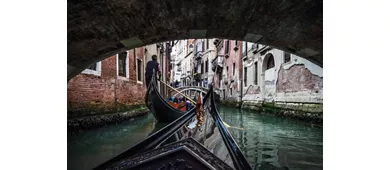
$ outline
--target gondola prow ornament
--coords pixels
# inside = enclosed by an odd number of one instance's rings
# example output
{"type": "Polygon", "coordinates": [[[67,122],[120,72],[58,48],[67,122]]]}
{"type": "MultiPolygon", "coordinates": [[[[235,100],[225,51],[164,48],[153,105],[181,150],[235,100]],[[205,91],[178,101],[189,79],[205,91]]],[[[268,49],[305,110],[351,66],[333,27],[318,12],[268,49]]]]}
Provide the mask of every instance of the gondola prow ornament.
{"type": "Polygon", "coordinates": [[[201,126],[204,121],[204,110],[202,102],[202,95],[200,94],[197,99],[196,104],[196,113],[197,119],[198,121],[197,126],[201,126]]]}

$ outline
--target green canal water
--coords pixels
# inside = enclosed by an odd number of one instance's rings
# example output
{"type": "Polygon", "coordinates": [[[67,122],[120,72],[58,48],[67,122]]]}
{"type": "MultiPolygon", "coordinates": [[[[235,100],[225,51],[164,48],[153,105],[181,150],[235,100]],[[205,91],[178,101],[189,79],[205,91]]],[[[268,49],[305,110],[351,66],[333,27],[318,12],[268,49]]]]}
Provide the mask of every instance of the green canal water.
{"type": "MultiPolygon", "coordinates": [[[[256,113],[252,111],[242,110],[230,107],[221,107],[221,117],[228,125],[244,128],[244,130],[234,129],[229,129],[243,153],[246,157],[254,169],[322,169],[323,155],[323,134],[322,127],[317,127],[307,124],[289,119],[256,113]]],[[[126,149],[144,139],[153,132],[165,126],[166,124],[157,123],[152,114],[141,117],[135,119],[118,125],[114,125],[75,134],[68,134],[68,156],[68,169],[81,170],[91,169],[114,156],[118,155],[126,149]]]]}

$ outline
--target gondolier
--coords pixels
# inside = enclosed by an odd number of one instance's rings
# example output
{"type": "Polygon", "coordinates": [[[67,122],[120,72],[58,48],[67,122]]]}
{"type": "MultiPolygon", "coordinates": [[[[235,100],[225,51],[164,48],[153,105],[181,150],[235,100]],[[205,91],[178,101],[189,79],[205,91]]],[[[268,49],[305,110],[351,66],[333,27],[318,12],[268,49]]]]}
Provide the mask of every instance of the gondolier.
{"type": "Polygon", "coordinates": [[[149,87],[150,82],[153,75],[153,70],[157,71],[157,80],[159,80],[161,76],[161,72],[160,65],[157,61],[157,57],[158,56],[154,55],[152,56],[152,60],[147,63],[145,72],[146,86],[149,87]]]}

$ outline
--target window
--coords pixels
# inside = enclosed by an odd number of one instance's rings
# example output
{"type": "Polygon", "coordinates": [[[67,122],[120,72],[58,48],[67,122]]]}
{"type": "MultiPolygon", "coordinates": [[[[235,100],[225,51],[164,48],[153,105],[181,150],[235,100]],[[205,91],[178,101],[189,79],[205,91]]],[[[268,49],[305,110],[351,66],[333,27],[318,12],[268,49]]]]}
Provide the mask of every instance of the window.
{"type": "Polygon", "coordinates": [[[226,77],[228,75],[229,71],[229,67],[227,65],[226,67],[226,77]]]}
{"type": "Polygon", "coordinates": [[[230,43],[229,45],[229,40],[227,40],[225,44],[225,54],[228,54],[229,53],[229,49],[230,43]]]}
{"type": "Polygon", "coordinates": [[[269,69],[274,67],[275,65],[273,56],[270,56],[267,62],[267,67],[265,68],[269,69]]]}
{"type": "Polygon", "coordinates": [[[96,71],[97,69],[97,63],[95,63],[88,68],[88,69],[96,71]]]}
{"type": "Polygon", "coordinates": [[[202,61],[201,66],[201,74],[205,73],[204,72],[204,63],[202,61]]]}
{"type": "Polygon", "coordinates": [[[233,77],[235,74],[235,63],[233,63],[233,77]]]}
{"type": "Polygon", "coordinates": [[[232,88],[230,88],[230,96],[232,97],[233,96],[232,92],[232,88]]]}
{"type": "Polygon", "coordinates": [[[238,45],[238,41],[236,39],[235,44],[236,48],[238,45]]]}
{"type": "Polygon", "coordinates": [[[287,52],[284,52],[284,63],[290,62],[291,60],[291,54],[287,52]]]}
{"type": "Polygon", "coordinates": [[[257,80],[258,76],[258,62],[255,62],[254,67],[255,67],[255,71],[254,84],[257,85],[258,83],[258,78],[257,80]]]}
{"type": "Polygon", "coordinates": [[[127,57],[128,53],[127,52],[123,52],[118,54],[117,55],[117,75],[120,75],[118,76],[129,78],[129,66],[128,55],[127,57]]]}
{"type": "Polygon", "coordinates": [[[207,58],[205,65],[205,73],[208,73],[209,66],[209,62],[207,58]]]}
{"type": "Polygon", "coordinates": [[[142,65],[142,60],[138,59],[137,60],[137,81],[142,82],[142,72],[143,68],[142,70],[143,63],[142,65]]]}
{"type": "Polygon", "coordinates": [[[83,71],[82,72],[82,73],[87,74],[95,75],[97,76],[101,76],[101,62],[100,61],[93,64],[89,67],[83,71]]]}
{"type": "Polygon", "coordinates": [[[198,42],[196,46],[196,52],[204,51],[202,49],[203,45],[202,47],[202,42],[198,42]]]}
{"type": "Polygon", "coordinates": [[[245,67],[244,70],[244,85],[246,88],[247,84],[247,67],[245,67]]]}
{"type": "Polygon", "coordinates": [[[209,49],[209,39],[206,39],[206,48],[209,49]]]}

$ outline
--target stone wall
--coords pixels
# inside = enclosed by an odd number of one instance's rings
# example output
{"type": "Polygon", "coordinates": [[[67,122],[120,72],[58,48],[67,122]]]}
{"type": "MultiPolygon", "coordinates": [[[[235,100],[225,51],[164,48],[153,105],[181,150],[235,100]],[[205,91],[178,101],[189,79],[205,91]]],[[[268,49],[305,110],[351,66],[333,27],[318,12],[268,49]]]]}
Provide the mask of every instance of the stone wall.
{"type": "Polygon", "coordinates": [[[254,84],[254,72],[248,72],[247,79],[247,86],[244,86],[243,101],[250,101],[257,100],[269,102],[277,101],[278,102],[295,102],[322,103],[323,85],[323,81],[322,68],[314,64],[307,60],[292,54],[290,61],[284,61],[284,52],[277,49],[272,49],[265,53],[262,54],[258,51],[254,56],[251,49],[248,54],[247,59],[243,64],[249,70],[254,70],[254,63],[258,62],[259,71],[257,75],[258,84],[254,84]],[[272,68],[266,69],[267,58],[266,56],[270,57],[271,53],[274,60],[275,66],[272,68]]]}
{"type": "Polygon", "coordinates": [[[121,123],[127,120],[129,120],[138,116],[144,115],[148,113],[149,109],[145,107],[140,107],[140,108],[129,111],[118,112],[114,114],[105,114],[89,116],[83,116],[79,117],[71,118],[67,120],[67,128],[68,132],[74,132],[83,131],[87,130],[101,127],[113,124],[116,124],[121,123]]]}
{"type": "Polygon", "coordinates": [[[322,92],[323,85],[322,78],[318,76],[311,73],[303,64],[298,64],[300,65],[295,65],[290,68],[289,70],[285,69],[281,69],[278,74],[278,81],[276,90],[279,92],[290,92],[309,91],[322,92]]]}
{"type": "Polygon", "coordinates": [[[243,109],[255,110],[261,113],[271,114],[280,116],[290,118],[301,120],[306,122],[310,122],[316,124],[322,124],[323,120],[323,105],[320,103],[313,103],[291,102],[275,102],[267,103],[262,101],[256,100],[258,101],[243,101],[242,108],[243,109]]]}
{"type": "Polygon", "coordinates": [[[258,84],[254,84],[255,76],[254,72],[248,72],[247,79],[248,84],[244,88],[242,108],[247,109],[256,110],[260,112],[269,113],[286,117],[295,118],[316,123],[322,123],[323,80],[322,68],[303,58],[294,55],[290,55],[290,60],[285,60],[285,54],[283,51],[276,49],[270,49],[267,53],[255,52],[256,48],[249,50],[246,61],[242,64],[249,70],[254,70],[255,63],[257,62],[259,72],[257,75],[258,84]],[[271,56],[273,57],[275,66],[267,69],[267,62],[271,56]]]}
{"type": "Polygon", "coordinates": [[[96,114],[121,111],[133,109],[139,107],[144,104],[144,97],[146,90],[142,79],[142,82],[137,82],[136,58],[140,58],[144,63],[143,56],[143,48],[140,48],[128,51],[129,71],[129,78],[117,76],[117,67],[116,55],[101,61],[101,75],[80,74],[71,79],[68,83],[67,95],[68,101],[68,117],[72,117],[92,114],[96,114]]]}
{"type": "Polygon", "coordinates": [[[290,52],[310,59],[322,65],[323,32],[322,28],[323,20],[323,1],[285,1],[255,0],[193,1],[148,1],[142,0],[120,1],[67,1],[67,50],[68,80],[92,63],[99,59],[106,58],[116,52],[158,42],[191,38],[212,38],[217,37],[255,42],[281,48],[290,52]]]}

